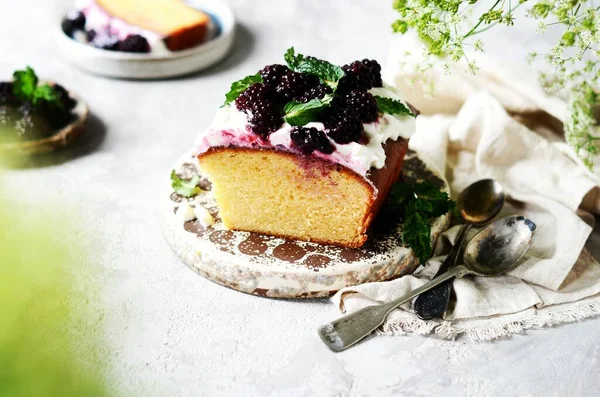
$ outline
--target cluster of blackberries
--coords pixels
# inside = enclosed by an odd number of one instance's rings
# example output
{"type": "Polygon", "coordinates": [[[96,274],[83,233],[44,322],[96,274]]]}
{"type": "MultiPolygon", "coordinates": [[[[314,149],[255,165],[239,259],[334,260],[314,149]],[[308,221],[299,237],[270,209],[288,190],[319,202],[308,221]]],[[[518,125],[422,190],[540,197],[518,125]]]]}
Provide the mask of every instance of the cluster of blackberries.
{"type": "Polygon", "coordinates": [[[334,148],[324,132],[313,127],[309,128],[305,127],[298,127],[293,129],[292,130],[290,136],[295,148],[305,154],[310,154],[316,151],[326,154],[330,154],[334,152],[334,148]]]}
{"type": "Polygon", "coordinates": [[[29,116],[33,114],[38,114],[44,117],[50,127],[54,129],[58,129],[64,127],[72,120],[73,116],[72,111],[76,106],[76,102],[63,87],[57,84],[53,86],[58,95],[61,106],[57,106],[43,101],[34,106],[32,102],[28,101],[23,101],[17,98],[13,94],[13,83],[9,82],[0,82],[0,105],[7,105],[15,108],[24,116],[29,116]]]}
{"type": "Polygon", "coordinates": [[[146,38],[137,34],[128,36],[122,40],[106,32],[98,32],[94,30],[86,30],[86,18],[84,14],[80,12],[75,12],[67,15],[62,22],[62,29],[65,34],[73,38],[76,32],[80,31],[85,33],[86,40],[95,47],[102,49],[113,51],[117,51],[135,53],[149,53],[151,49],[149,44],[146,38]]]}
{"type": "Polygon", "coordinates": [[[364,90],[368,90],[374,87],[382,87],[381,67],[377,61],[365,59],[361,61],[355,61],[350,64],[342,66],[342,68],[346,74],[340,83],[340,88],[343,89],[349,90],[357,88],[364,90]]]}
{"type": "MultiPolygon", "coordinates": [[[[316,150],[325,153],[333,153],[333,147],[326,136],[340,144],[360,141],[364,131],[363,123],[371,123],[377,120],[379,112],[375,98],[368,92],[372,87],[382,87],[381,66],[375,61],[366,59],[342,66],[345,76],[339,81],[338,88],[330,107],[320,115],[318,121],[323,122],[326,128],[325,133],[314,128],[294,128],[291,137],[296,148],[303,153],[311,153],[316,150]]],[[[334,91],[330,87],[322,83],[314,75],[295,72],[283,65],[275,64],[264,67],[260,72],[263,82],[254,84],[247,89],[236,99],[235,104],[238,109],[248,114],[250,127],[254,133],[266,139],[270,133],[280,128],[283,123],[283,107],[292,100],[305,103],[313,99],[321,99],[334,91]]]]}
{"type": "Polygon", "coordinates": [[[248,113],[248,121],[253,132],[254,133],[266,139],[270,133],[278,129],[281,125],[283,121],[283,111],[281,106],[277,106],[274,93],[271,87],[264,83],[255,83],[238,96],[235,102],[237,108],[242,111],[248,113]]]}

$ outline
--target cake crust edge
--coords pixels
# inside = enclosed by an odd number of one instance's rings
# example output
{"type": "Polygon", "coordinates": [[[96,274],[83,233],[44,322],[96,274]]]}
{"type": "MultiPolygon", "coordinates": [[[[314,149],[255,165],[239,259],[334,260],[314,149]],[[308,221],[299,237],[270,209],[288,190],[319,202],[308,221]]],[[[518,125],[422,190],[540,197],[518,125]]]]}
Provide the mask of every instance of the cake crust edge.
{"type": "MultiPolygon", "coordinates": [[[[341,243],[337,241],[318,239],[305,239],[301,241],[308,241],[320,244],[339,246],[354,249],[362,247],[367,241],[369,228],[383,205],[391,187],[399,179],[403,166],[404,159],[408,146],[408,141],[399,137],[399,140],[387,142],[385,147],[386,157],[386,163],[382,169],[374,169],[365,177],[358,174],[346,166],[316,157],[305,156],[301,154],[269,148],[259,147],[255,148],[239,147],[211,147],[206,152],[195,155],[201,164],[203,158],[220,152],[231,151],[236,153],[261,151],[290,158],[297,162],[305,159],[324,168],[334,169],[353,179],[371,191],[369,196],[368,209],[364,214],[358,236],[355,240],[349,243],[341,243]]],[[[287,235],[283,233],[269,233],[270,236],[294,240],[298,240],[298,236],[287,235]]],[[[264,234],[264,231],[244,227],[244,231],[264,234]]],[[[231,230],[241,230],[232,227],[231,230]]]]}

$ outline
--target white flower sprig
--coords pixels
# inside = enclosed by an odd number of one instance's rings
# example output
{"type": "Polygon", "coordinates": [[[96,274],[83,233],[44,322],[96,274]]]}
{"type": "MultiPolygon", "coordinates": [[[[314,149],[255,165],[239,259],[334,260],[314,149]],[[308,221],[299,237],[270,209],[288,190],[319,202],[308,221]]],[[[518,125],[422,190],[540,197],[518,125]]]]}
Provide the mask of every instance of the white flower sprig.
{"type": "Polygon", "coordinates": [[[569,96],[568,117],[564,124],[566,139],[590,170],[594,165],[594,157],[599,153],[600,127],[596,120],[596,113],[600,105],[600,6],[595,5],[596,0],[494,0],[486,11],[477,13],[485,2],[481,0],[395,0],[393,6],[400,17],[393,25],[394,31],[404,33],[410,29],[415,30],[427,46],[429,56],[444,56],[447,60],[443,68],[450,70],[449,62],[465,61],[469,71],[476,73],[479,66],[465,55],[465,46],[472,46],[475,51],[484,51],[482,40],[472,40],[473,36],[480,34],[497,25],[514,26],[514,11],[524,5],[528,6],[527,15],[538,21],[538,32],[544,32],[549,29],[561,29],[560,40],[546,53],[531,53],[528,58],[530,62],[549,69],[540,73],[540,81],[545,89],[551,93],[567,91],[569,96]]]}

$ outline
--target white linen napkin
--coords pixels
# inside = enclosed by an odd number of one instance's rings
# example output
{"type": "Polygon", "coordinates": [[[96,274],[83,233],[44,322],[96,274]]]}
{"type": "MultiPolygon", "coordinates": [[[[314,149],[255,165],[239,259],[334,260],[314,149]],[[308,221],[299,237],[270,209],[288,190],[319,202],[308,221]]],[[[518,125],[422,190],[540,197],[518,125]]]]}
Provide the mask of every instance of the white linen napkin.
{"type": "MultiPolygon", "coordinates": [[[[418,117],[416,132],[409,145],[428,166],[447,178],[454,198],[471,183],[484,178],[494,178],[503,185],[509,199],[499,217],[522,213],[538,225],[537,236],[531,249],[521,265],[507,275],[490,278],[467,278],[454,281],[455,303],[441,320],[421,321],[412,312],[412,302],[391,313],[380,332],[394,334],[409,331],[421,333],[435,332],[442,337],[452,338],[463,332],[477,340],[487,340],[517,332],[529,327],[549,325],[570,321],[600,313],[600,264],[583,248],[593,228],[594,218],[591,213],[600,213],[600,180],[580,163],[562,138],[561,120],[566,116],[566,104],[559,99],[546,96],[531,77],[527,82],[521,77],[527,73],[509,74],[484,57],[478,60],[483,69],[475,76],[465,73],[457,66],[450,76],[434,69],[428,73],[435,85],[434,97],[425,97],[423,85],[406,83],[419,71],[409,62],[420,62],[418,55],[410,61],[405,53],[422,54],[421,45],[415,37],[398,35],[392,44],[384,78],[388,84],[396,86],[412,104],[424,113],[418,117]]],[[[342,289],[331,299],[342,311],[351,312],[371,304],[392,300],[423,284],[433,277],[444,257],[435,257],[413,275],[386,282],[371,283],[342,289]]],[[[455,227],[444,234],[437,243],[453,243],[459,228],[455,227]]]]}

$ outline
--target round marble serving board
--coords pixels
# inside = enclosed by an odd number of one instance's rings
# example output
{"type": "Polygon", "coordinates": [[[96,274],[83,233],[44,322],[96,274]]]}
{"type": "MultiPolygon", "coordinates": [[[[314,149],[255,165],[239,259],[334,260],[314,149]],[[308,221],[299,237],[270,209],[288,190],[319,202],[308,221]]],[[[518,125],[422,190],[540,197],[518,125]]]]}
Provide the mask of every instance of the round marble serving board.
{"type": "MultiPolygon", "coordinates": [[[[211,281],[242,292],[274,298],[318,298],[330,296],[344,287],[370,282],[389,280],[413,272],[418,264],[411,250],[400,245],[401,219],[394,225],[375,224],[365,245],[359,249],[350,249],[301,241],[293,241],[255,233],[227,230],[220,220],[217,206],[211,191],[210,183],[199,169],[198,163],[190,150],[173,166],[177,173],[185,179],[199,174],[204,192],[192,199],[186,199],[174,192],[169,184],[162,198],[163,232],[168,243],[179,258],[194,271],[211,281]],[[176,215],[177,206],[184,199],[189,201],[191,206],[202,205],[210,211],[216,221],[213,226],[205,228],[196,220],[184,222],[176,215]]],[[[428,180],[448,192],[448,187],[444,181],[427,168],[414,152],[408,152],[402,177],[405,181],[428,180]]],[[[432,236],[433,242],[449,225],[449,214],[432,221],[432,236]]]]}

